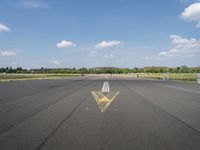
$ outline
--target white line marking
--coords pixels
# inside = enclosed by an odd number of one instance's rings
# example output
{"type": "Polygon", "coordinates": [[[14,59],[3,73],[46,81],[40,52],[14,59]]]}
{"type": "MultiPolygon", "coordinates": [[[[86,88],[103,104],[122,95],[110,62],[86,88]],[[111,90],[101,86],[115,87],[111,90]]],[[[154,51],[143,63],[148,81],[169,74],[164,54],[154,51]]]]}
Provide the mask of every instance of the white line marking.
{"type": "Polygon", "coordinates": [[[104,82],[103,85],[102,90],[100,91],[105,92],[109,93],[110,92],[109,83],[108,82],[104,82]]]}

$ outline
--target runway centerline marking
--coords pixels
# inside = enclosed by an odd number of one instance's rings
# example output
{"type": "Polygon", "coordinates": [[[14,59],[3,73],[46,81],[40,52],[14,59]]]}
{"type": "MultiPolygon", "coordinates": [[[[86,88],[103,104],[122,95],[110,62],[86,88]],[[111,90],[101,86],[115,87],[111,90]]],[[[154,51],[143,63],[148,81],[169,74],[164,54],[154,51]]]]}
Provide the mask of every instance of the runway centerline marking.
{"type": "Polygon", "coordinates": [[[108,82],[104,82],[103,85],[103,86],[101,91],[107,93],[105,92],[109,93],[110,92],[109,83],[108,82]]]}
{"type": "Polygon", "coordinates": [[[102,113],[106,111],[106,110],[111,104],[117,96],[120,93],[118,92],[110,91],[109,83],[108,82],[104,82],[103,85],[102,90],[100,91],[91,91],[91,95],[92,94],[94,98],[97,103],[98,106],[102,113]],[[106,95],[102,94],[104,93],[108,93],[106,95]]]}

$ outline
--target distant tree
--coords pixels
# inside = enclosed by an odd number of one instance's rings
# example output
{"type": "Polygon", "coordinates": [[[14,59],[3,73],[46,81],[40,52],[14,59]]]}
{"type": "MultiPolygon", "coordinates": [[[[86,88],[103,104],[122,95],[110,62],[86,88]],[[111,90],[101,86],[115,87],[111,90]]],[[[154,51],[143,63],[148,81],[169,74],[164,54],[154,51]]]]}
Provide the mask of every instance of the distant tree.
{"type": "Polygon", "coordinates": [[[191,72],[190,68],[189,68],[186,66],[181,66],[180,68],[180,72],[183,73],[190,73],[191,72]]]}
{"type": "Polygon", "coordinates": [[[79,72],[82,74],[87,74],[88,72],[87,68],[84,67],[80,69],[79,68],[79,72]]]}

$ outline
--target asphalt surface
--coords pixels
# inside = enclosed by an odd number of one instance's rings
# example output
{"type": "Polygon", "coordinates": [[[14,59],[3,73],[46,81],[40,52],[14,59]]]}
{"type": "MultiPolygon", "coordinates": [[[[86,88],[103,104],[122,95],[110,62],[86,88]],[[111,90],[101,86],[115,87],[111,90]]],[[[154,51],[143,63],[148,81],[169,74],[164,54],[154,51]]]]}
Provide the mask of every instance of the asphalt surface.
{"type": "Polygon", "coordinates": [[[200,85],[167,81],[145,80],[111,77],[78,77],[80,78],[53,80],[20,81],[16,82],[0,83],[0,150],[200,150],[200,85]],[[101,112],[91,92],[92,91],[101,91],[104,82],[108,82],[110,91],[120,92],[105,112],[101,112]]]}

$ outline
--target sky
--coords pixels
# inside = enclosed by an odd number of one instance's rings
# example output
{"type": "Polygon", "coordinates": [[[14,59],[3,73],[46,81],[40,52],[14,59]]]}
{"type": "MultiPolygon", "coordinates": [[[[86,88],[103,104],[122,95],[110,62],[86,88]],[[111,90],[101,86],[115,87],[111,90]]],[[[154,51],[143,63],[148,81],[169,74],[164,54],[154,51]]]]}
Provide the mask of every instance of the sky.
{"type": "Polygon", "coordinates": [[[130,67],[128,68],[151,66],[166,66],[173,67],[185,65],[190,66],[200,66],[200,0],[104,0],[12,0],[0,0],[0,67],[21,67],[29,69],[32,68],[65,68],[74,67],[78,68],[85,67],[89,68],[102,66],[123,67],[130,67]]]}

